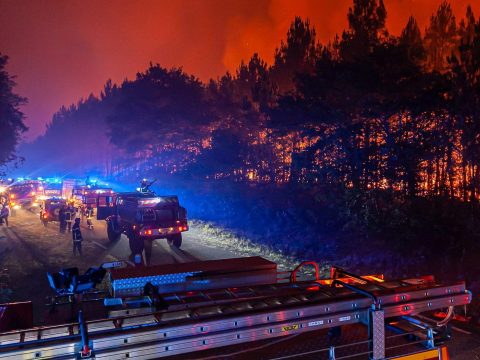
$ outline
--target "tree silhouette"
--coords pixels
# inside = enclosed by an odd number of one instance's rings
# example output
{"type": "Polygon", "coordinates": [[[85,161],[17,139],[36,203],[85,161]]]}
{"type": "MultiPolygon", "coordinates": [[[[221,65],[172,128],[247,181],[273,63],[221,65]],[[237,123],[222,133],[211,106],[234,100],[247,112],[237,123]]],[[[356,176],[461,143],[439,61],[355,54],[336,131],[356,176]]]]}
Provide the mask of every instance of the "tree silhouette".
{"type": "Polygon", "coordinates": [[[280,48],[275,51],[274,65],[271,70],[272,78],[278,88],[279,94],[284,94],[294,89],[294,81],[297,74],[308,73],[313,70],[315,60],[319,45],[316,44],[316,30],[312,28],[308,19],[304,20],[297,16],[292,23],[287,33],[287,37],[286,42],[281,41],[280,48]]]}
{"type": "Polygon", "coordinates": [[[13,89],[15,85],[14,79],[6,70],[6,66],[8,62],[8,57],[0,53],[0,138],[0,166],[16,159],[15,150],[21,136],[27,129],[24,123],[24,115],[19,108],[27,102],[26,98],[20,96],[14,93],[13,89]]]}
{"type": "Polygon", "coordinates": [[[423,44],[422,37],[420,30],[416,21],[413,17],[410,17],[405,28],[403,29],[399,39],[400,45],[406,48],[407,55],[411,60],[419,63],[425,59],[425,49],[423,44]]]}
{"type": "Polygon", "coordinates": [[[438,72],[443,72],[447,70],[448,62],[448,57],[451,56],[457,43],[457,30],[456,21],[449,2],[443,1],[435,14],[430,17],[430,26],[426,29],[425,38],[425,44],[427,52],[427,64],[429,69],[438,72]]]}
{"type": "Polygon", "coordinates": [[[201,83],[193,77],[187,75],[180,69],[167,70],[157,65],[151,65],[146,72],[137,74],[136,81],[127,81],[121,86],[120,99],[113,112],[107,119],[110,128],[109,135],[113,144],[131,153],[139,150],[143,150],[148,146],[161,146],[180,139],[187,139],[196,133],[202,125],[207,125],[209,118],[204,107],[203,89],[201,83]]]}
{"type": "Polygon", "coordinates": [[[387,38],[387,31],[385,27],[385,23],[387,14],[386,9],[382,0],[354,0],[353,4],[353,8],[349,8],[348,16],[349,30],[343,33],[342,37],[341,54],[342,58],[348,61],[352,61],[358,58],[362,58],[372,51],[374,47],[378,45],[382,39],[387,38]]]}

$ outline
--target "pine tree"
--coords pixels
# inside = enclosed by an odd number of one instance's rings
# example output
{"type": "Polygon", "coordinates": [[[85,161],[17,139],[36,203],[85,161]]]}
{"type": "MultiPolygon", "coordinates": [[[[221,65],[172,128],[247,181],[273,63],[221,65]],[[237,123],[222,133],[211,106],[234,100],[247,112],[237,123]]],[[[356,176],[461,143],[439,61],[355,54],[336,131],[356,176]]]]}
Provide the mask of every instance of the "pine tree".
{"type": "Polygon", "coordinates": [[[362,58],[371,53],[381,40],[386,38],[388,35],[385,25],[387,13],[384,5],[383,0],[354,0],[353,8],[349,9],[348,17],[349,29],[342,34],[341,54],[342,58],[348,61],[352,61],[357,58],[362,58]]]}
{"type": "Polygon", "coordinates": [[[316,33],[315,28],[311,27],[308,19],[304,20],[297,16],[288,30],[286,42],[282,41],[279,49],[276,50],[274,64],[271,70],[273,79],[277,86],[280,93],[283,94],[294,89],[295,80],[296,74],[309,73],[313,71],[316,55],[320,46],[316,44],[316,33]]]}
{"type": "Polygon", "coordinates": [[[13,76],[9,75],[6,70],[6,66],[8,62],[8,57],[0,53],[0,138],[0,166],[16,159],[15,150],[21,136],[27,129],[24,123],[25,116],[20,110],[20,106],[27,104],[27,99],[18,95],[12,91],[16,84],[13,76]]]}
{"type": "Polygon", "coordinates": [[[425,42],[427,54],[427,66],[429,70],[440,72],[445,72],[448,68],[448,58],[451,57],[454,50],[458,42],[456,20],[450,5],[445,0],[440,6],[435,15],[432,15],[430,19],[430,24],[425,33],[425,42]]]}
{"type": "Polygon", "coordinates": [[[425,49],[423,43],[421,32],[415,19],[411,16],[408,21],[406,27],[402,31],[399,41],[400,45],[405,48],[408,56],[411,60],[417,63],[421,62],[425,57],[425,49]]]}

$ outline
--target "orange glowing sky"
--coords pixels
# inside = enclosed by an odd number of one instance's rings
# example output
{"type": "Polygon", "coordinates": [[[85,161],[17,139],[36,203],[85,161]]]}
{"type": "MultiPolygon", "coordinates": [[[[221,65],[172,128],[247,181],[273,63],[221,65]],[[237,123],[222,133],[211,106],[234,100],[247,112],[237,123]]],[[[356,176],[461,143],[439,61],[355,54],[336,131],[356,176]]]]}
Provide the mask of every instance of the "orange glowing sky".
{"type": "MultiPolygon", "coordinates": [[[[119,82],[126,78],[133,78],[137,72],[145,70],[150,61],[166,67],[179,66],[203,80],[220,76],[227,70],[233,71],[243,59],[247,59],[256,51],[270,64],[274,51],[284,37],[294,16],[308,17],[315,27],[320,41],[324,44],[347,26],[346,15],[353,0],[127,0],[0,0],[0,52],[10,57],[9,73],[17,76],[16,92],[29,98],[29,104],[23,108],[30,130],[26,139],[32,139],[44,132],[45,125],[60,106],[70,104],[92,92],[97,94],[107,79],[119,82]]],[[[399,34],[410,15],[414,15],[423,30],[428,24],[430,16],[438,7],[442,0],[384,0],[388,11],[387,27],[392,34],[399,34]]],[[[451,0],[457,19],[464,16],[467,5],[471,4],[477,17],[480,13],[480,0],[451,0]]]]}

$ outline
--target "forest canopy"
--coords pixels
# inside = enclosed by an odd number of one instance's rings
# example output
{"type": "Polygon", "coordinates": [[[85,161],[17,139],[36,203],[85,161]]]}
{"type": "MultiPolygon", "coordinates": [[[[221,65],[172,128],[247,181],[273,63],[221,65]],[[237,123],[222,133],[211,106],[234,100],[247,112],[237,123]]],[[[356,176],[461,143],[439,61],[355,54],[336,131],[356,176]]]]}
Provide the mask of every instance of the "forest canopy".
{"type": "Polygon", "coordinates": [[[391,191],[403,197],[438,196],[474,201],[480,199],[480,19],[475,17],[470,7],[458,22],[448,2],[443,2],[431,17],[429,26],[423,32],[412,16],[399,36],[390,35],[385,24],[389,12],[381,0],[354,0],[347,15],[348,28],[325,45],[316,39],[316,31],[308,19],[295,18],[275,53],[271,66],[256,54],[238,66],[237,70],[205,83],[179,68],[167,69],[158,64],[152,64],[134,78],[117,85],[107,82],[100,96],[92,96],[56,113],[43,137],[23,148],[24,154],[34,160],[61,147],[70,147],[67,134],[79,134],[89,140],[88,149],[71,153],[58,159],[58,169],[70,166],[78,172],[93,168],[107,176],[130,177],[176,174],[189,178],[227,180],[235,182],[340,187],[359,190],[380,189],[391,191]]]}

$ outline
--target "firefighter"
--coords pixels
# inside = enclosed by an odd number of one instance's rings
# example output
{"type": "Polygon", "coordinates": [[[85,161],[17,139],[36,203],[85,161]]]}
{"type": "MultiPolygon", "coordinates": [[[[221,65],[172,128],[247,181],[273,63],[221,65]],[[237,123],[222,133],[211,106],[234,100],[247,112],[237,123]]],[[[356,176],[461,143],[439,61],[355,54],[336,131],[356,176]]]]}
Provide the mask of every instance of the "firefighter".
{"type": "Polygon", "coordinates": [[[78,206],[77,210],[76,208],[75,216],[75,220],[78,219],[80,220],[78,221],[81,221],[83,214],[83,212],[81,206],[78,206]]]}
{"type": "Polygon", "coordinates": [[[143,193],[144,193],[148,192],[149,188],[149,182],[145,179],[144,178],[141,182],[140,187],[140,192],[143,193]]]}
{"type": "Polygon", "coordinates": [[[156,179],[152,181],[151,182],[146,179],[143,179],[141,182],[139,190],[139,192],[144,193],[150,193],[153,191],[149,188],[158,180],[156,179]]]}
{"type": "Polygon", "coordinates": [[[40,205],[40,219],[45,227],[47,226],[48,222],[47,218],[48,216],[46,211],[43,205],[41,203],[40,205]]]}
{"type": "Polygon", "coordinates": [[[93,215],[93,210],[90,204],[88,205],[87,206],[86,211],[87,225],[89,229],[93,230],[93,225],[92,221],[93,215]]]}
{"type": "Polygon", "coordinates": [[[66,206],[64,205],[62,205],[60,209],[58,214],[59,218],[59,230],[61,234],[65,233],[67,226],[67,224],[65,216],[66,210],[66,206]]]}
{"type": "Polygon", "coordinates": [[[3,224],[4,221],[5,223],[8,228],[8,218],[10,214],[10,210],[8,204],[4,204],[0,212],[0,224],[4,225],[3,224]]]}
{"type": "Polygon", "coordinates": [[[66,209],[65,212],[64,217],[65,215],[65,220],[68,233],[69,232],[71,231],[72,223],[74,215],[74,210],[72,205],[70,204],[69,204],[66,209]]]}
{"type": "Polygon", "coordinates": [[[73,255],[76,256],[77,251],[77,249],[80,256],[82,255],[82,248],[81,244],[83,240],[83,239],[80,227],[80,219],[76,218],[74,224],[72,228],[73,251],[73,255]]]}

